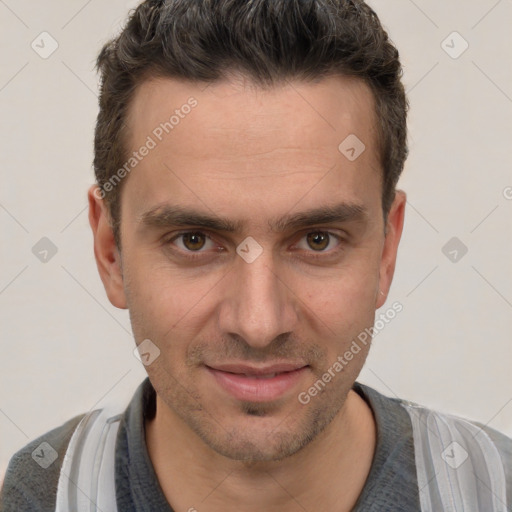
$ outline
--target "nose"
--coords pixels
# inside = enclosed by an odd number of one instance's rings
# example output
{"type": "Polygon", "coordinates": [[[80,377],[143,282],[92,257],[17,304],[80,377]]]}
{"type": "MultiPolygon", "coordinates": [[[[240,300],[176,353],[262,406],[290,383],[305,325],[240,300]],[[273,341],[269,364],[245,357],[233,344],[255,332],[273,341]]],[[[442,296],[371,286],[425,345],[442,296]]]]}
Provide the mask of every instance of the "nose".
{"type": "Polygon", "coordinates": [[[277,275],[279,270],[273,261],[272,254],[264,251],[257,259],[249,263],[238,257],[234,264],[233,271],[229,273],[226,284],[229,289],[221,305],[219,318],[220,328],[224,334],[241,338],[249,345],[255,348],[264,348],[279,336],[283,334],[292,332],[296,327],[298,319],[296,308],[297,303],[292,284],[286,282],[286,277],[277,275]]]}

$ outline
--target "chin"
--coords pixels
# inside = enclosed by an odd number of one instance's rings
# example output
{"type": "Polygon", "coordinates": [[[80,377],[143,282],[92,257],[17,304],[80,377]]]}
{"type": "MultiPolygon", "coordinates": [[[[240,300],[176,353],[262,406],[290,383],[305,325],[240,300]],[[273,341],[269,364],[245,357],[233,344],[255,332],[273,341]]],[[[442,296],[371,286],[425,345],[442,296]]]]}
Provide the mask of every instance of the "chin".
{"type": "Polygon", "coordinates": [[[217,453],[227,458],[250,464],[261,462],[277,462],[292,456],[299,452],[310,444],[331,423],[338,411],[331,409],[309,411],[300,418],[292,414],[275,416],[271,414],[273,407],[269,404],[243,403],[243,416],[239,418],[235,425],[207,424],[203,421],[188,424],[208,446],[217,453]]]}

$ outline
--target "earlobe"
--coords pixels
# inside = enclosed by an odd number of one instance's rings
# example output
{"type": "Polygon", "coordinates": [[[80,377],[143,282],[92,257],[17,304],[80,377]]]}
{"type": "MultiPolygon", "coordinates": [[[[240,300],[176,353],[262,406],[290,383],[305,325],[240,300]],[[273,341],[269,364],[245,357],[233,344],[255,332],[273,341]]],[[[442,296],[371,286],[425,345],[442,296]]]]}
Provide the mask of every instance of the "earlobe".
{"type": "Polygon", "coordinates": [[[88,194],[89,210],[89,222],[93,232],[94,242],[94,253],[99,273],[109,299],[114,306],[123,309],[127,309],[125,295],[120,253],[115,242],[114,236],[107,207],[99,192],[100,190],[96,184],[89,188],[88,194]]]}
{"type": "Polygon", "coordinates": [[[389,211],[386,226],[386,234],[381,257],[379,279],[379,292],[376,299],[376,309],[380,308],[385,302],[391,285],[394,273],[396,262],[398,248],[403,228],[405,211],[406,197],[405,191],[397,190],[392,204],[389,211]]]}

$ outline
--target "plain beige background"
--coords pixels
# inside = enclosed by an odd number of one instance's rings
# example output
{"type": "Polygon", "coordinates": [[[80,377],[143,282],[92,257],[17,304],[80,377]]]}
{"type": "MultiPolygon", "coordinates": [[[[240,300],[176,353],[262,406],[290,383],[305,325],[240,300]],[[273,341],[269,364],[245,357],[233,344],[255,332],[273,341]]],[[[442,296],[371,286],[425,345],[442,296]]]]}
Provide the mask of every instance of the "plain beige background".
{"type": "MultiPolygon", "coordinates": [[[[512,2],[508,0],[378,0],[371,1],[401,52],[410,102],[410,156],[400,186],[409,193],[406,221],[394,284],[386,307],[399,300],[404,309],[377,337],[360,380],[391,396],[398,396],[481,421],[512,436],[512,174],[511,170],[512,98],[512,2]],[[442,248],[455,236],[457,246],[442,248]],[[460,242],[469,250],[463,257],[460,242]]],[[[4,472],[10,456],[27,442],[76,415],[113,400],[127,401],[146,374],[133,353],[134,346],[127,312],[117,310],[108,302],[96,269],[86,207],[86,189],[92,182],[92,139],[97,107],[97,77],[93,68],[100,45],[117,32],[134,1],[66,0],[0,0],[0,115],[1,121],[0,258],[0,475],[4,472]],[[51,240],[58,252],[43,264],[31,250],[43,236],[51,240]],[[59,47],[45,60],[31,47],[32,41],[50,51],[52,42],[42,31],[48,32],[59,47]]]]}

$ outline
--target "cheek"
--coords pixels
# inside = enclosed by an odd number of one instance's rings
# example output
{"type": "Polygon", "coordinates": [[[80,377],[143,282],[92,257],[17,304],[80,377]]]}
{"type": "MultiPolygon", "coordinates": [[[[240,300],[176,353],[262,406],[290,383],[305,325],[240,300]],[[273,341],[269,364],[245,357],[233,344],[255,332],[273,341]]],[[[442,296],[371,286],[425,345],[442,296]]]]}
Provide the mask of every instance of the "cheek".
{"type": "Polygon", "coordinates": [[[296,280],[295,288],[299,290],[305,290],[302,295],[305,304],[321,316],[336,317],[349,319],[356,318],[362,314],[364,316],[365,312],[373,313],[375,309],[375,299],[378,292],[379,278],[379,263],[376,258],[363,260],[363,254],[358,261],[357,256],[352,259],[356,261],[341,267],[335,271],[330,272],[328,276],[321,279],[316,279],[310,276],[302,276],[296,280]]]}
{"type": "Polygon", "coordinates": [[[220,276],[213,275],[200,277],[187,274],[170,268],[164,263],[155,264],[151,259],[135,253],[126,266],[125,279],[125,290],[133,329],[137,340],[147,338],[159,340],[164,350],[168,350],[172,341],[174,350],[179,350],[180,340],[186,340],[194,337],[208,315],[211,301],[211,294],[220,276]]]}
{"type": "MultiPolygon", "coordinates": [[[[332,275],[329,280],[320,281],[309,279],[303,279],[299,289],[309,290],[302,295],[304,306],[301,310],[306,317],[302,323],[312,329],[312,334],[324,348],[328,362],[333,363],[339,355],[343,355],[351,346],[353,341],[373,325],[375,317],[375,303],[378,286],[378,263],[371,264],[367,261],[364,265],[351,265],[332,275]]],[[[364,362],[369,346],[365,344],[359,344],[358,353],[344,373],[358,372],[364,362]]],[[[365,341],[371,341],[365,333],[365,341]]]]}

